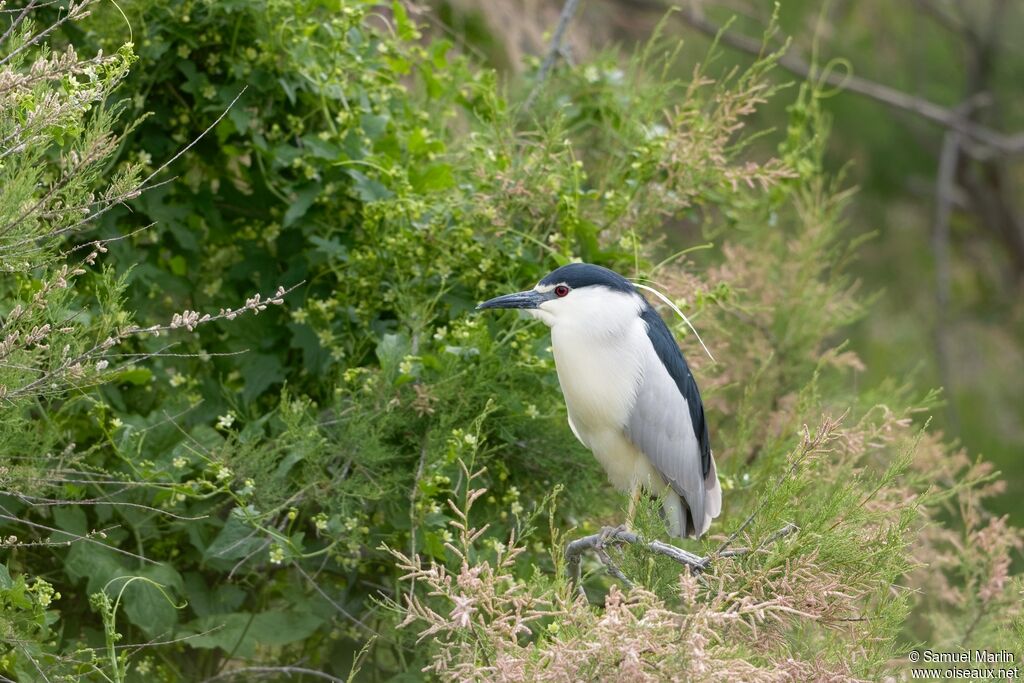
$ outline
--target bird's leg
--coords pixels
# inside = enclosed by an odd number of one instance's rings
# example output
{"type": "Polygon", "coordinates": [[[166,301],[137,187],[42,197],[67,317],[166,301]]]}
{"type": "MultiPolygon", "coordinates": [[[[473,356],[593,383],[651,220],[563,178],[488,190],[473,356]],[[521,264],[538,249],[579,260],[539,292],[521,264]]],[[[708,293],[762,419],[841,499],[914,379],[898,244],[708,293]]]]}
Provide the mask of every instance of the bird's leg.
{"type": "Polygon", "coordinates": [[[637,483],[634,483],[631,491],[625,526],[629,529],[632,529],[638,502],[642,492],[641,486],[637,483]]]}
{"type": "Polygon", "coordinates": [[[629,529],[624,524],[616,527],[606,526],[601,529],[597,542],[597,548],[600,550],[608,546],[608,545],[616,540],[616,535],[620,532],[628,531],[629,529]]]}
{"type": "Polygon", "coordinates": [[[635,484],[632,488],[627,513],[627,517],[625,523],[615,527],[603,527],[598,541],[598,548],[604,548],[615,539],[616,534],[620,532],[627,532],[632,531],[636,509],[642,490],[640,484],[635,484]]]}

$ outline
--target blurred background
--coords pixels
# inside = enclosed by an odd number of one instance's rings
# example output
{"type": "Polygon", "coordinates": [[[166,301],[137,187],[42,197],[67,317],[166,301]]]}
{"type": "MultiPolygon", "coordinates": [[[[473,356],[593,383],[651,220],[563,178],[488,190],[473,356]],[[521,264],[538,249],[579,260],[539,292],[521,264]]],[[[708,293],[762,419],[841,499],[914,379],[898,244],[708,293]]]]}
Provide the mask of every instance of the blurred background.
{"type": "MultiPolygon", "coordinates": [[[[900,377],[922,391],[942,386],[947,404],[931,423],[973,453],[995,462],[1007,480],[1007,491],[992,503],[995,512],[1009,514],[1016,525],[1024,524],[1024,331],[1024,85],[1024,3],[1007,0],[832,0],[791,0],[779,7],[780,34],[792,40],[774,77],[793,88],[807,76],[834,84],[836,93],[825,104],[832,118],[828,164],[859,190],[849,212],[848,229],[851,238],[865,240],[851,269],[874,302],[869,314],[852,328],[849,339],[865,363],[864,381],[871,386],[888,377],[900,377]]],[[[699,61],[716,35],[727,48],[722,57],[742,66],[754,60],[775,7],[771,1],[584,0],[577,5],[568,30],[564,58],[571,59],[614,47],[630,54],[663,19],[666,35],[684,38],[684,64],[699,61]]],[[[422,15],[476,57],[504,72],[519,72],[540,60],[565,4],[555,0],[445,0],[422,15]]],[[[756,113],[756,129],[785,128],[782,96],[756,113]]],[[[678,225],[675,229],[692,232],[679,241],[700,239],[695,226],[678,225]]]]}

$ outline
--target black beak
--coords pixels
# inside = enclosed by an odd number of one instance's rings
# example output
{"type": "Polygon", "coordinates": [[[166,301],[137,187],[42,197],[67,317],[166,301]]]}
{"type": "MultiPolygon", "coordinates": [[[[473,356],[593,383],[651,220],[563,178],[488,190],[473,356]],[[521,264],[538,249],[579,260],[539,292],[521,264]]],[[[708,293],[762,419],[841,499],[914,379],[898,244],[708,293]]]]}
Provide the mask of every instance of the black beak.
{"type": "Polygon", "coordinates": [[[509,309],[515,308],[522,309],[528,309],[537,308],[545,299],[544,295],[532,290],[520,292],[497,297],[482,303],[477,306],[477,310],[490,309],[498,309],[502,308],[509,309]]]}

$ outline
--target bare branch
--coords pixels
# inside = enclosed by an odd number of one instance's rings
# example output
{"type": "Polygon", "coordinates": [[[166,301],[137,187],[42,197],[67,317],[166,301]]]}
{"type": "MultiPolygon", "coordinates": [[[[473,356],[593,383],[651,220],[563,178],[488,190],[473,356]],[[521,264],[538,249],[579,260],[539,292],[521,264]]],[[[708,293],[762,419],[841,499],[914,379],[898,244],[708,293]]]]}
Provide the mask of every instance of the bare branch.
{"type": "MultiPolygon", "coordinates": [[[[689,568],[692,573],[697,574],[704,571],[715,559],[736,557],[752,553],[798,530],[795,524],[789,523],[768,537],[755,548],[728,548],[766,506],[769,498],[765,497],[743,522],[726,539],[715,551],[703,557],[661,541],[643,541],[634,533],[624,529],[606,529],[599,533],[572,541],[566,547],[567,573],[571,581],[579,583],[582,553],[587,550],[596,550],[598,556],[613,575],[621,579],[626,578],[612,562],[604,549],[609,543],[621,542],[643,545],[651,552],[663,555],[689,568]]],[[[779,478],[771,490],[778,490],[795,472],[810,454],[821,449],[830,439],[833,431],[845,417],[845,413],[837,420],[825,416],[815,434],[811,435],[809,428],[805,425],[801,445],[786,471],[779,478]]]]}
{"type": "Polygon", "coordinates": [[[84,541],[101,547],[116,553],[121,554],[146,563],[154,564],[160,564],[152,560],[143,556],[103,543],[89,535],[80,535],[64,530],[33,522],[6,514],[0,514],[0,518],[7,521],[18,524],[22,524],[33,528],[54,533],[64,534],[77,541],[84,541]]]}
{"type": "Polygon", "coordinates": [[[4,491],[5,494],[14,497],[32,507],[56,507],[72,505],[76,506],[83,505],[128,507],[142,509],[157,514],[184,521],[197,521],[209,518],[209,515],[189,516],[179,515],[170,511],[147,505],[122,501],[99,499],[82,499],[78,500],[68,499],[54,499],[31,495],[17,491],[4,491]]]}
{"type": "Polygon", "coordinates": [[[353,623],[371,634],[375,633],[374,629],[366,624],[340,604],[329,596],[319,585],[314,578],[307,573],[298,562],[291,562],[292,566],[302,575],[317,592],[324,599],[340,614],[353,623]]]}
{"type": "Polygon", "coordinates": [[[206,679],[203,683],[210,683],[214,681],[226,680],[245,675],[254,675],[262,677],[275,676],[286,676],[290,678],[292,675],[309,676],[337,683],[344,683],[344,680],[323,672],[303,667],[293,666],[269,666],[265,667],[257,666],[233,668],[206,679]]]}
{"type": "MultiPolygon", "coordinates": [[[[163,325],[158,324],[143,328],[132,326],[118,332],[76,356],[65,360],[55,368],[46,371],[33,381],[13,389],[5,385],[0,385],[0,399],[12,403],[17,399],[32,395],[44,395],[55,392],[46,391],[45,385],[50,384],[55,377],[67,377],[73,370],[95,361],[103,366],[94,366],[95,373],[102,373],[110,363],[105,359],[110,349],[132,336],[151,334],[155,336],[183,327],[190,332],[199,326],[224,319],[231,320],[248,312],[257,315],[270,305],[279,306],[284,304],[283,298],[306,281],[302,281],[288,288],[281,286],[271,295],[265,298],[259,293],[246,300],[245,304],[235,309],[220,309],[219,313],[201,315],[196,311],[187,310],[180,314],[175,314],[169,324],[163,325]]],[[[126,367],[159,355],[159,351],[139,355],[127,363],[126,367]]],[[[120,367],[109,370],[115,372],[125,368],[120,367]]],[[[93,380],[101,375],[92,375],[93,380]]]]}
{"type": "Polygon", "coordinates": [[[63,16],[29,39],[17,48],[9,53],[0,60],[0,67],[25,50],[37,44],[41,41],[48,35],[70,20],[76,20],[88,16],[88,11],[85,9],[96,0],[83,0],[77,4],[70,2],[63,16]]]}
{"type": "Polygon", "coordinates": [[[563,53],[563,40],[570,21],[580,0],[566,0],[561,12],[560,16],[544,59],[538,71],[535,84],[523,105],[522,111],[529,110],[542,88],[558,56],[563,53]]]}
{"type": "Polygon", "coordinates": [[[36,4],[38,0],[30,0],[7,29],[0,37],[0,44],[7,40],[10,35],[17,29],[36,4]]]}
{"type": "MultiPolygon", "coordinates": [[[[1024,154],[1024,133],[1006,134],[979,123],[964,118],[953,109],[856,75],[832,71],[822,74],[802,58],[790,52],[780,58],[777,63],[785,69],[804,78],[815,76],[823,83],[865,96],[899,110],[907,111],[959,133],[965,137],[963,150],[978,159],[1024,154]]],[[[723,32],[722,27],[687,6],[679,9],[678,15],[687,24],[708,36],[717,37],[720,42],[733,48],[754,55],[759,55],[764,51],[761,40],[732,32],[723,32]]],[[[661,4],[642,2],[645,5],[661,4]]]]}

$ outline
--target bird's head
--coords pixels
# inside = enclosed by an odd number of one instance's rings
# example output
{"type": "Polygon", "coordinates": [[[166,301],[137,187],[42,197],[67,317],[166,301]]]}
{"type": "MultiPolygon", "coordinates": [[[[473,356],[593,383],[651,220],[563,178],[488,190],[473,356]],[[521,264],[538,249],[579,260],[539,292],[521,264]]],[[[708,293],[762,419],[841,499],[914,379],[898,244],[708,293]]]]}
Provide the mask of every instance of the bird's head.
{"type": "Polygon", "coordinates": [[[551,327],[564,325],[599,331],[615,329],[634,320],[644,309],[646,302],[629,280],[609,269],[592,264],[574,263],[559,267],[542,279],[533,289],[497,297],[480,304],[477,309],[517,308],[523,310],[551,327]]]}

